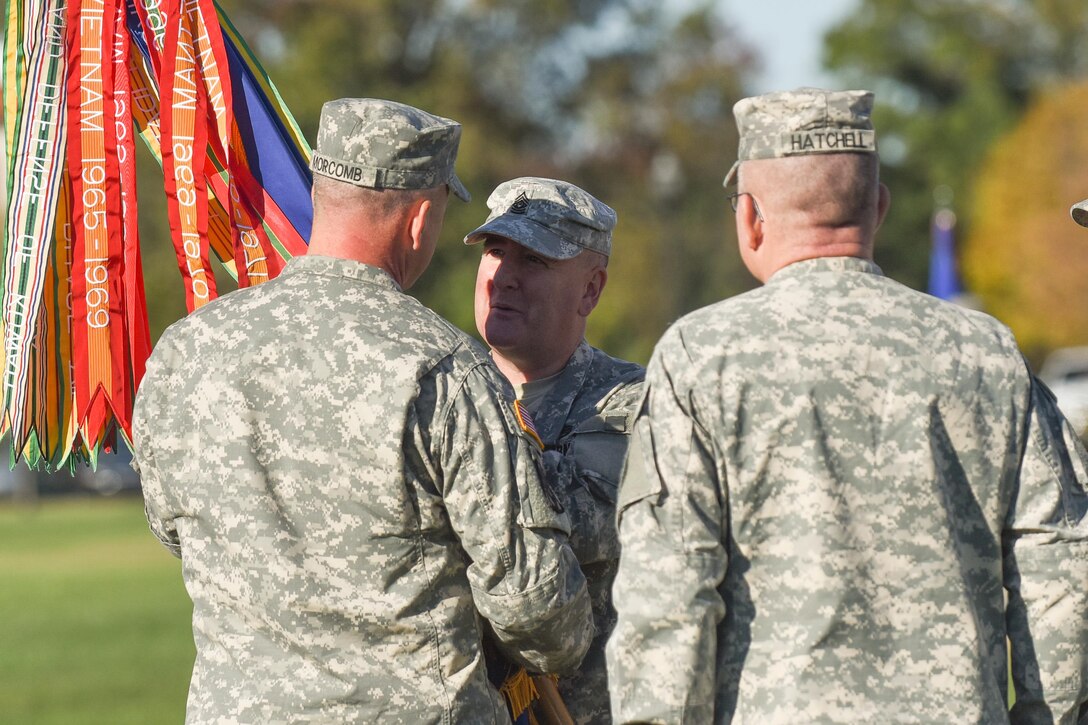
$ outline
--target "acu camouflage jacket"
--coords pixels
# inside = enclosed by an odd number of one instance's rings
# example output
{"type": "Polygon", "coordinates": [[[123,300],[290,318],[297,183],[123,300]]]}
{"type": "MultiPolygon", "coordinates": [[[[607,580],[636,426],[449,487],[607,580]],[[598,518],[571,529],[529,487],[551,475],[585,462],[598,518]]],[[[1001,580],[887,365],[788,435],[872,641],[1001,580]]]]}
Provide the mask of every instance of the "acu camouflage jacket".
{"type": "Polygon", "coordinates": [[[676,323],[658,344],[647,373],[647,399],[636,428],[620,493],[621,560],[614,591],[619,617],[608,651],[614,715],[618,721],[707,723],[896,722],[1075,724],[1088,696],[1088,455],[1022,357],[1010,332],[996,321],[906,288],[884,277],[872,262],[853,257],[801,261],[779,271],[761,288],[690,314],[676,323]],[[1017,702],[1007,713],[1007,639],[1017,702]]]}
{"type": "Polygon", "coordinates": [[[612,357],[583,341],[546,396],[534,407],[533,416],[538,431],[548,450],[544,454],[545,466],[572,520],[571,545],[586,576],[592,601],[596,635],[585,658],[575,674],[559,678],[559,690],[573,718],[582,725],[605,725],[611,722],[604,647],[616,621],[612,600],[612,586],[620,553],[615,524],[615,507],[619,480],[642,393],[645,370],[639,365],[612,357]]]}
{"type": "Polygon", "coordinates": [[[355,262],[319,257],[293,259],[279,278],[211,303],[170,328],[154,351],[138,397],[133,431],[151,529],[182,560],[185,583],[193,602],[193,629],[197,653],[188,702],[188,722],[456,723],[509,721],[505,706],[488,680],[480,650],[488,626],[508,656],[536,670],[555,671],[578,663],[593,631],[585,582],[567,542],[569,519],[550,506],[539,481],[539,451],[515,424],[499,374],[466,336],[401,291],[387,273],[355,262]]]}

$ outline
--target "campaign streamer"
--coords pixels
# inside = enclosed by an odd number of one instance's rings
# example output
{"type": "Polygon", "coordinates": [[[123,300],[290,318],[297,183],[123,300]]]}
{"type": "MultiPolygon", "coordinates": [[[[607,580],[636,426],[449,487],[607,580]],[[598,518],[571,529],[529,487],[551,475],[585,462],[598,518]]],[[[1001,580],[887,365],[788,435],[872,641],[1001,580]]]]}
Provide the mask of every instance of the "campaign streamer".
{"type": "Polygon", "coordinates": [[[131,408],[151,348],[143,276],[135,159],[137,135],[162,167],[173,241],[190,311],[216,297],[213,257],[244,287],[276,277],[290,256],[304,253],[313,216],[309,198],[308,146],[273,84],[215,0],[7,0],[3,61],[7,212],[0,273],[0,336],[4,357],[0,402],[0,432],[11,432],[11,457],[48,470],[94,460],[121,436],[130,441],[131,408]]]}
{"type": "Polygon", "coordinates": [[[114,54],[117,0],[84,0],[69,6],[68,50],[69,166],[72,185],[74,238],[71,279],[73,332],[73,362],[75,370],[76,416],[84,443],[97,449],[110,433],[111,417],[126,426],[131,403],[131,389],[126,376],[127,346],[123,285],[124,261],[120,162],[118,158],[114,96],[114,54]]]}
{"type": "Polygon", "coordinates": [[[14,21],[20,31],[18,48],[5,52],[5,78],[16,85],[15,93],[6,88],[6,99],[17,106],[9,115],[9,150],[8,211],[4,245],[2,316],[5,364],[3,370],[4,426],[10,429],[13,449],[22,451],[35,426],[30,398],[33,346],[45,281],[64,159],[65,117],[65,12],[62,0],[43,0],[9,12],[9,23],[14,21]]]}

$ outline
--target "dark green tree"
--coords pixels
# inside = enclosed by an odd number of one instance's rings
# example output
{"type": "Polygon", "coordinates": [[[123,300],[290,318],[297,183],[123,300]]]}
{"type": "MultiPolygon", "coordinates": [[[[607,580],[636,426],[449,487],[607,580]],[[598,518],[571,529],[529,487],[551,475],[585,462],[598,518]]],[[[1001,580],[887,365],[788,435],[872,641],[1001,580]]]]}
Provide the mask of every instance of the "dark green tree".
{"type": "Polygon", "coordinates": [[[474,331],[471,303],[478,251],[461,246],[461,237],[487,217],[486,197],[498,183],[518,175],[561,177],[583,186],[616,209],[620,218],[607,291],[590,327],[590,339],[617,354],[643,360],[666,325],[681,313],[751,285],[739,262],[720,179],[735,156],[736,138],[730,112],[750,61],[747,53],[717,17],[710,1],[679,14],[652,0],[506,1],[483,0],[399,2],[393,1],[233,0],[222,4],[268,70],[309,139],[314,138],[321,103],[337,96],[373,96],[400,100],[461,121],[465,128],[457,171],[474,195],[471,205],[451,204],[440,248],[431,268],[412,292],[464,329],[474,331]]]}
{"type": "Polygon", "coordinates": [[[881,139],[886,181],[892,189],[893,204],[878,245],[878,259],[889,272],[913,286],[925,288],[929,225],[935,188],[950,187],[961,218],[970,218],[979,166],[992,143],[1017,122],[1037,92],[1065,79],[1072,79],[1088,73],[1088,50],[1082,40],[1088,35],[1088,5],[1081,0],[1010,0],[998,3],[979,0],[861,0],[858,11],[826,35],[825,63],[848,83],[877,91],[876,125],[881,139]]]}

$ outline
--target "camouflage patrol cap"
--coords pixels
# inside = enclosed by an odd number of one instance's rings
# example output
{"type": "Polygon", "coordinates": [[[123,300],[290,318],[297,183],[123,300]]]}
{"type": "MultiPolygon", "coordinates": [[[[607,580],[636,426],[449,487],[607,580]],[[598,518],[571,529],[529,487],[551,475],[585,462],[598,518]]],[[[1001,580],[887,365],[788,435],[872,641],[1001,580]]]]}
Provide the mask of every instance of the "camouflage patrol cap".
{"type": "Polygon", "coordinates": [[[734,105],[734,115],[740,135],[738,157],[722,184],[728,186],[735,182],[739,164],[746,160],[779,158],[800,155],[831,153],[877,153],[876,141],[871,119],[874,96],[872,92],[860,90],[834,91],[812,88],[802,88],[791,91],[778,92],[742,99],[734,105]]]}
{"type": "Polygon", "coordinates": [[[1082,226],[1088,227],[1088,199],[1087,199],[1074,205],[1073,206],[1070,211],[1073,220],[1082,226]]]}
{"type": "Polygon", "coordinates": [[[461,125],[455,121],[434,115],[408,105],[386,100],[345,98],[327,102],[322,109],[316,147],[312,157],[311,168],[314,173],[363,187],[379,189],[427,189],[447,184],[455,195],[465,201],[470,201],[470,195],[453,171],[461,134],[461,125]]]}
{"type": "Polygon", "coordinates": [[[567,182],[544,178],[522,177],[499,184],[487,201],[490,213],[484,224],[468,234],[463,241],[470,245],[480,242],[490,235],[507,238],[550,259],[560,260],[575,257],[586,249],[608,256],[611,251],[611,233],[616,223],[615,211],[581,188],[567,182]]]}

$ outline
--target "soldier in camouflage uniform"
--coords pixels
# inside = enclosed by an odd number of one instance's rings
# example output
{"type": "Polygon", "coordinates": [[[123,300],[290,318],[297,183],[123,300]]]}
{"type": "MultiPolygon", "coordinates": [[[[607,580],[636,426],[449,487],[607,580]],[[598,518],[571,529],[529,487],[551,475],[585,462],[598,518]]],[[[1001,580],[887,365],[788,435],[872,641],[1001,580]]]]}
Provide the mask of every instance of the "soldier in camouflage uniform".
{"type": "Polygon", "coordinates": [[[211,303],[168,329],[154,351],[137,400],[133,432],[151,529],[181,559],[192,606],[197,655],[188,702],[188,722],[277,723],[509,723],[504,701],[488,681],[480,649],[488,628],[507,656],[533,669],[553,671],[576,666],[592,638],[591,608],[583,575],[568,544],[569,518],[550,503],[539,482],[540,451],[516,421],[501,377],[476,343],[403,292],[424,271],[434,250],[450,191],[466,201],[469,195],[452,171],[461,126],[408,106],[372,99],[345,99],[325,104],[313,163],[315,216],[309,255],[291,260],[279,278],[211,303]]]}
{"type": "Polygon", "coordinates": [[[1084,723],[1088,688],[1088,455],[1027,365],[1008,329],[987,315],[954,306],[890,281],[872,261],[873,238],[890,200],[879,178],[871,115],[872,93],[801,90],[743,99],[734,109],[741,136],[738,164],[725,181],[738,181],[737,226],[741,256],[763,287],[687,315],[671,327],[655,349],[619,495],[621,559],[614,592],[619,621],[607,647],[613,712],[619,722],[750,723],[1084,723]],[[1007,713],[1006,637],[1010,644],[1016,706],[1007,713]]]}
{"type": "Polygon", "coordinates": [[[615,217],[613,210],[580,188],[566,182],[539,178],[519,178],[499,185],[488,200],[489,218],[465,238],[466,244],[484,243],[475,292],[475,318],[478,331],[491,348],[493,358],[531,414],[543,444],[545,467],[572,520],[571,544],[589,583],[597,635],[579,671],[559,680],[560,693],[576,723],[611,723],[604,646],[616,619],[610,596],[619,553],[614,523],[616,492],[633,421],[640,400],[644,368],[610,356],[585,342],[586,323],[605,285],[615,217]]]}

